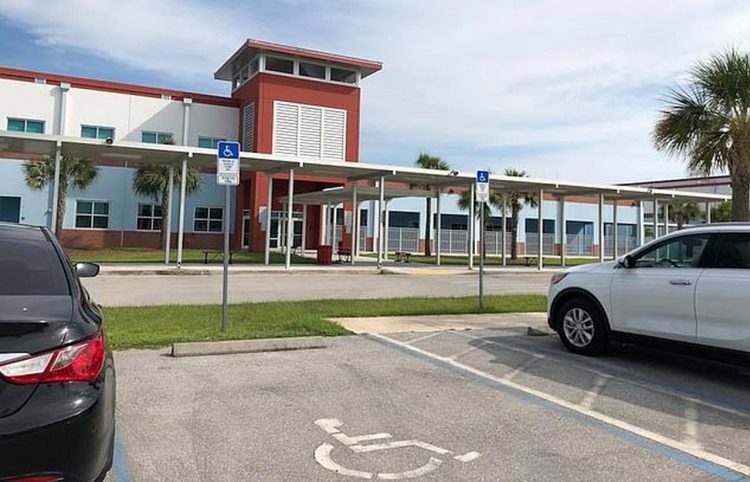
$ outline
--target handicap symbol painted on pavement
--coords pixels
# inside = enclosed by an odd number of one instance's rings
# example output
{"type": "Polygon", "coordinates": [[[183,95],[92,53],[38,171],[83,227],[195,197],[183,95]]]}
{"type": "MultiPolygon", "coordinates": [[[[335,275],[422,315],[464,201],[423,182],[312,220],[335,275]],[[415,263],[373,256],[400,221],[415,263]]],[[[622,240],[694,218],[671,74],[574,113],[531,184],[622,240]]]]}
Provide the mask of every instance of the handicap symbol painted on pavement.
{"type": "MultiPolygon", "coordinates": [[[[392,439],[392,435],[388,433],[378,433],[355,436],[349,436],[338,429],[344,424],[336,419],[320,419],[315,421],[315,424],[347,448],[356,453],[365,453],[409,447],[416,447],[441,456],[450,456],[455,452],[418,440],[384,440],[392,439]],[[375,441],[383,441],[374,443],[364,444],[375,441]]],[[[374,473],[348,468],[337,463],[330,457],[335,445],[323,442],[315,451],[315,460],[325,468],[339,474],[357,478],[368,479],[375,477],[382,480],[399,480],[419,477],[435,471],[443,464],[443,460],[431,455],[426,463],[418,467],[400,472],[384,472],[374,473]]],[[[482,455],[474,451],[461,455],[454,455],[453,459],[465,463],[476,459],[482,455]]]]}

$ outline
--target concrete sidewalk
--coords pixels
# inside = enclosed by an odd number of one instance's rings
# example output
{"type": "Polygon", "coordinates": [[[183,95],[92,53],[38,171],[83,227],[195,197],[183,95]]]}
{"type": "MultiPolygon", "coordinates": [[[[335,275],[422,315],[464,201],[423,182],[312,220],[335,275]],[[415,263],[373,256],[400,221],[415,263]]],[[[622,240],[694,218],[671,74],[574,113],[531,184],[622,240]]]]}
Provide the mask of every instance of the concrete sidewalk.
{"type": "Polygon", "coordinates": [[[339,318],[331,319],[356,334],[379,334],[409,332],[433,332],[451,330],[485,329],[503,327],[532,328],[542,330],[548,330],[546,313],[532,313],[480,314],[445,315],[405,316],[394,316],[355,318],[339,318]]]}

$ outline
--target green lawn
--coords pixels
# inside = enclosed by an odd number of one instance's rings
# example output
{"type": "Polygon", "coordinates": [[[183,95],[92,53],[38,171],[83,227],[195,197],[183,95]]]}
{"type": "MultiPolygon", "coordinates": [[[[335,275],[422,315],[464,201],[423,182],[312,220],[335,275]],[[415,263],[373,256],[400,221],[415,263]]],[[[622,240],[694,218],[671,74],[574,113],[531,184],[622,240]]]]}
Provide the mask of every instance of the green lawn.
{"type": "MultiPolygon", "coordinates": [[[[364,300],[317,300],[311,301],[254,303],[229,305],[229,330],[225,335],[220,332],[220,305],[202,305],[104,308],[105,326],[111,347],[115,349],[159,347],[178,342],[322,335],[327,336],[345,335],[350,333],[337,324],[327,320],[334,317],[354,317],[478,313],[476,297],[456,298],[412,298],[364,300]]],[[[504,296],[486,296],[485,301],[485,313],[538,312],[546,310],[546,297],[539,295],[508,295],[504,296]]]]}
{"type": "MultiPolygon", "coordinates": [[[[467,265],[469,256],[444,255],[441,258],[441,264],[446,266],[461,265],[467,265]]],[[[423,264],[436,264],[436,256],[426,256],[413,253],[410,257],[411,262],[423,264]]],[[[598,263],[598,258],[566,258],[566,266],[574,266],[592,263],[598,263]]],[[[485,256],[485,266],[502,266],[502,259],[497,256],[485,256]]],[[[552,267],[561,265],[559,256],[544,256],[544,265],[552,267]]],[[[515,260],[507,259],[507,266],[526,266],[526,261],[522,256],[515,260]]],[[[476,267],[479,263],[479,257],[475,256],[474,261],[476,267]]],[[[378,255],[369,253],[364,256],[376,257],[378,255]]],[[[396,255],[390,254],[389,259],[394,260],[396,255]]],[[[536,266],[535,261],[533,266],[536,266]]]]}
{"type": "MultiPolygon", "coordinates": [[[[85,249],[77,248],[65,250],[73,262],[118,263],[164,263],[164,251],[142,248],[97,248],[85,249]]],[[[258,253],[246,251],[240,251],[233,255],[233,264],[264,264],[264,253],[258,253]]],[[[201,249],[183,249],[183,263],[204,263],[204,255],[201,249]]],[[[292,255],[292,262],[296,264],[310,264],[315,263],[315,259],[296,256],[292,255]]],[[[271,252],[271,264],[283,264],[285,260],[285,254],[271,252]]],[[[171,262],[176,262],[176,249],[172,249],[170,253],[171,262]]],[[[221,264],[223,259],[218,256],[214,259],[208,263],[221,264]]]]}

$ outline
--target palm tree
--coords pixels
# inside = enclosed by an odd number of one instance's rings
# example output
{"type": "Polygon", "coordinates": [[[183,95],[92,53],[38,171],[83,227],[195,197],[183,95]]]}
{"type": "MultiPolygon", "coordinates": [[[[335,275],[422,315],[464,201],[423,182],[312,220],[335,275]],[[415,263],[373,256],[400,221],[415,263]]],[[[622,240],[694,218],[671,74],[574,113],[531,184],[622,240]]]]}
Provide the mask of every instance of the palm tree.
{"type": "Polygon", "coordinates": [[[716,206],[711,209],[711,222],[726,222],[731,220],[732,204],[730,201],[725,201],[716,206]]]}
{"type": "MultiPolygon", "coordinates": [[[[517,248],[517,236],[519,220],[519,214],[524,205],[528,205],[533,208],[537,206],[537,201],[533,196],[528,193],[518,192],[509,192],[507,195],[507,203],[511,212],[511,259],[516,260],[518,255],[517,248]]],[[[504,175],[514,177],[527,177],[527,172],[509,168],[505,170],[504,175]]],[[[506,216],[505,211],[502,216],[506,216]]],[[[544,220],[539,220],[540,224],[544,220]]]]}
{"type": "MultiPolygon", "coordinates": [[[[423,152],[422,151],[415,162],[416,166],[424,169],[445,170],[445,171],[450,170],[450,165],[439,157],[430,155],[423,152]]],[[[431,229],[432,207],[432,198],[426,198],[426,224],[425,245],[424,256],[431,256],[431,229]]],[[[430,190],[432,186],[425,186],[425,189],[430,190]]]]}
{"type": "MultiPolygon", "coordinates": [[[[502,209],[502,195],[499,193],[494,191],[490,191],[488,203],[483,203],[484,215],[484,226],[486,230],[492,226],[492,206],[502,209]]],[[[459,195],[457,203],[458,208],[464,211],[470,210],[471,200],[471,191],[467,190],[463,190],[459,195]]],[[[481,219],[481,212],[479,209],[475,209],[475,219],[481,219]]],[[[471,250],[469,250],[469,255],[471,255],[471,250]]]]}
{"type": "Polygon", "coordinates": [[[750,221],[750,53],[730,49],[713,55],[710,59],[698,63],[690,72],[690,83],[688,87],[669,90],[666,104],[654,129],[654,142],[657,149],[685,158],[690,172],[699,175],[709,175],[718,171],[729,171],[733,190],[732,217],[733,221],[750,221]]]}
{"type": "MultiPolygon", "coordinates": [[[[98,167],[89,159],[74,157],[62,157],[60,165],[60,171],[56,218],[53,222],[55,226],[55,232],[59,238],[62,233],[68,187],[72,186],[80,190],[88,188],[96,178],[98,173],[98,167]]],[[[54,186],[55,168],[55,162],[53,158],[46,157],[40,160],[29,160],[24,162],[25,182],[30,189],[36,191],[42,190],[48,185],[54,186]]]]}
{"type": "Polygon", "coordinates": [[[697,204],[692,202],[682,203],[671,206],[669,212],[677,224],[677,229],[680,230],[690,221],[701,217],[703,212],[697,204]]]}
{"type": "MultiPolygon", "coordinates": [[[[150,197],[159,202],[161,206],[162,220],[160,228],[160,248],[165,248],[167,241],[167,221],[170,210],[169,187],[169,175],[170,167],[174,169],[173,183],[178,187],[181,183],[181,169],[179,163],[172,164],[144,164],[137,169],[133,178],[133,189],[137,194],[150,197]]],[[[190,194],[201,191],[201,178],[200,171],[194,167],[189,167],[187,171],[186,184],[186,193],[190,194]]],[[[169,139],[162,144],[174,144],[173,140],[169,139]]]]}

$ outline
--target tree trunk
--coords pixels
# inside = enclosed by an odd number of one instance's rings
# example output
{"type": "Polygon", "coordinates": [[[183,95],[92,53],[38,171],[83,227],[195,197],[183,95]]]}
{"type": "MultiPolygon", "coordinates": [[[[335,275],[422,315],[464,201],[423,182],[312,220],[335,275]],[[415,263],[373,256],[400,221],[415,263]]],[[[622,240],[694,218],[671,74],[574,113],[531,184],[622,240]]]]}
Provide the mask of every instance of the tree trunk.
{"type": "Polygon", "coordinates": [[[57,210],[55,224],[55,233],[58,239],[58,240],[62,241],[62,237],[63,223],[65,215],[66,197],[66,189],[63,188],[62,181],[60,185],[57,202],[57,210]]]}
{"type": "Polygon", "coordinates": [[[162,219],[160,233],[160,247],[163,251],[166,247],[169,240],[167,238],[167,221],[171,222],[168,215],[169,209],[170,209],[168,193],[168,187],[162,191],[161,200],[161,209],[162,219]]]}
{"type": "Polygon", "coordinates": [[[750,221],[750,168],[738,168],[732,174],[732,221],[750,221]]]}
{"type": "Polygon", "coordinates": [[[426,224],[425,243],[424,252],[425,256],[431,256],[431,224],[432,212],[431,203],[432,199],[427,197],[426,202],[426,224]]]}
{"type": "Polygon", "coordinates": [[[517,250],[517,241],[518,219],[518,209],[513,206],[511,216],[511,259],[516,260],[518,255],[517,250]]]}

